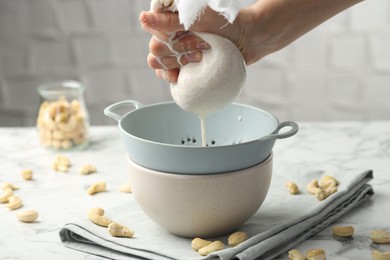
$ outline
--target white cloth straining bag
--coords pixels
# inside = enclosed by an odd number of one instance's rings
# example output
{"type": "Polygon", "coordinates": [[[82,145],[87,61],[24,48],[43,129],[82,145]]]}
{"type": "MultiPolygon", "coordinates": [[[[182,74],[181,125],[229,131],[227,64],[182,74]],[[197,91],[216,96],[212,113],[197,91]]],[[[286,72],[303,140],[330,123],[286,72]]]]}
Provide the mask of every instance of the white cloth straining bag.
{"type": "Polygon", "coordinates": [[[241,7],[238,0],[152,0],[151,5],[151,10],[158,10],[162,5],[171,7],[167,10],[178,10],[179,14],[180,23],[184,25],[184,26],[187,31],[199,16],[205,7],[209,6],[210,8],[224,16],[228,22],[232,23],[235,19],[241,7]]]}

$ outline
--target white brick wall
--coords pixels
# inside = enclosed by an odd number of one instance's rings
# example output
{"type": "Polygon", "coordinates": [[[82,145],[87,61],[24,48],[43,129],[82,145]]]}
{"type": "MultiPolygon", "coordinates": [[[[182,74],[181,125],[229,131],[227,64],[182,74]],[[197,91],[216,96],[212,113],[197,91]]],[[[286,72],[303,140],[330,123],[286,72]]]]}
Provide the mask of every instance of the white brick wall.
{"type": "MultiPolygon", "coordinates": [[[[140,11],[149,8],[149,0],[0,0],[0,126],[21,125],[33,125],[39,103],[36,87],[41,83],[57,80],[72,79],[81,80],[86,86],[86,98],[93,124],[115,124],[112,120],[104,116],[102,111],[105,106],[124,99],[135,99],[146,104],[171,100],[169,89],[166,83],[156,78],[153,71],[146,66],[149,37],[139,26],[138,18],[140,11]]],[[[282,120],[359,120],[390,119],[390,0],[367,0],[328,21],[279,52],[272,54],[248,68],[247,84],[238,101],[263,108],[275,114],[282,120]]],[[[242,4],[247,5],[255,0],[244,0],[242,4]]]]}

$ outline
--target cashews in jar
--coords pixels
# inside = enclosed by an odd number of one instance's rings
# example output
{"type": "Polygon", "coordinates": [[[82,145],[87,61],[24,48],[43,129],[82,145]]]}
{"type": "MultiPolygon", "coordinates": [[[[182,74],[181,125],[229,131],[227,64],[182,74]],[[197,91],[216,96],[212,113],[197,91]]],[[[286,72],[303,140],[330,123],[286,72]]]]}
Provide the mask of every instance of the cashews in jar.
{"type": "Polygon", "coordinates": [[[41,96],[44,100],[40,106],[37,121],[37,126],[39,133],[41,144],[45,147],[56,149],[70,149],[87,143],[88,137],[88,127],[89,123],[88,114],[84,104],[82,93],[84,92],[79,82],[71,82],[53,83],[39,87],[38,90],[41,96]]]}

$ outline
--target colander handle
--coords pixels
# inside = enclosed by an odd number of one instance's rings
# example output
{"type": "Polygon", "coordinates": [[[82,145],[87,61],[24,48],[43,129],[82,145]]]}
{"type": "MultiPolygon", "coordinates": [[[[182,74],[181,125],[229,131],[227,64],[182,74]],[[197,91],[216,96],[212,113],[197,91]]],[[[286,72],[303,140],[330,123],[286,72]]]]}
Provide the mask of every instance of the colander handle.
{"type": "Polygon", "coordinates": [[[125,100],[113,104],[109,106],[104,109],[104,114],[107,116],[119,121],[124,117],[124,115],[120,115],[114,112],[113,110],[115,110],[121,107],[127,106],[130,105],[130,106],[135,108],[136,109],[143,107],[143,104],[137,101],[131,100],[125,100]]]}
{"type": "Polygon", "coordinates": [[[276,133],[265,136],[260,139],[260,141],[262,141],[270,139],[281,139],[290,137],[296,134],[297,133],[299,128],[297,123],[290,121],[287,121],[280,123],[275,131],[276,133]],[[280,130],[284,128],[285,127],[292,127],[287,132],[279,133],[280,130]]]}

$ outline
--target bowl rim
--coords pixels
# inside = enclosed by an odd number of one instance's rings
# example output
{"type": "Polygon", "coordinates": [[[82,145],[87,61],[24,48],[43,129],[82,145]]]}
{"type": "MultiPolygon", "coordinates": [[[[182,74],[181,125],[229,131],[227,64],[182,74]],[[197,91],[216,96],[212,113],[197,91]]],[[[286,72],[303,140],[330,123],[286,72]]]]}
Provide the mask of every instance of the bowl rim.
{"type": "MultiPolygon", "coordinates": [[[[139,141],[151,144],[165,147],[169,147],[183,149],[208,149],[212,150],[230,147],[235,147],[239,146],[258,142],[263,137],[259,137],[258,139],[251,140],[244,142],[235,144],[231,144],[207,146],[188,146],[177,144],[171,144],[154,141],[138,137],[124,130],[122,124],[123,120],[131,114],[143,109],[157,106],[166,105],[173,105],[177,106],[174,101],[170,101],[166,102],[162,102],[146,105],[141,107],[137,109],[132,110],[124,114],[120,120],[118,120],[118,126],[121,132],[126,135],[139,141]]],[[[275,120],[276,124],[275,129],[271,132],[266,135],[272,134],[277,129],[280,122],[276,116],[272,113],[260,108],[253,106],[240,103],[234,102],[226,106],[238,106],[255,110],[269,115],[275,120]]]]}
{"type": "Polygon", "coordinates": [[[252,169],[260,167],[265,167],[265,166],[273,163],[273,152],[271,152],[266,159],[259,163],[255,165],[242,169],[241,169],[234,171],[223,172],[203,174],[172,173],[170,172],[160,171],[148,168],[141,165],[140,165],[131,159],[130,156],[127,156],[127,161],[132,165],[131,167],[137,168],[145,172],[145,171],[151,174],[159,176],[163,176],[168,178],[181,179],[207,178],[213,177],[214,178],[222,178],[227,176],[236,175],[247,174],[245,173],[251,172],[252,169]]]}

